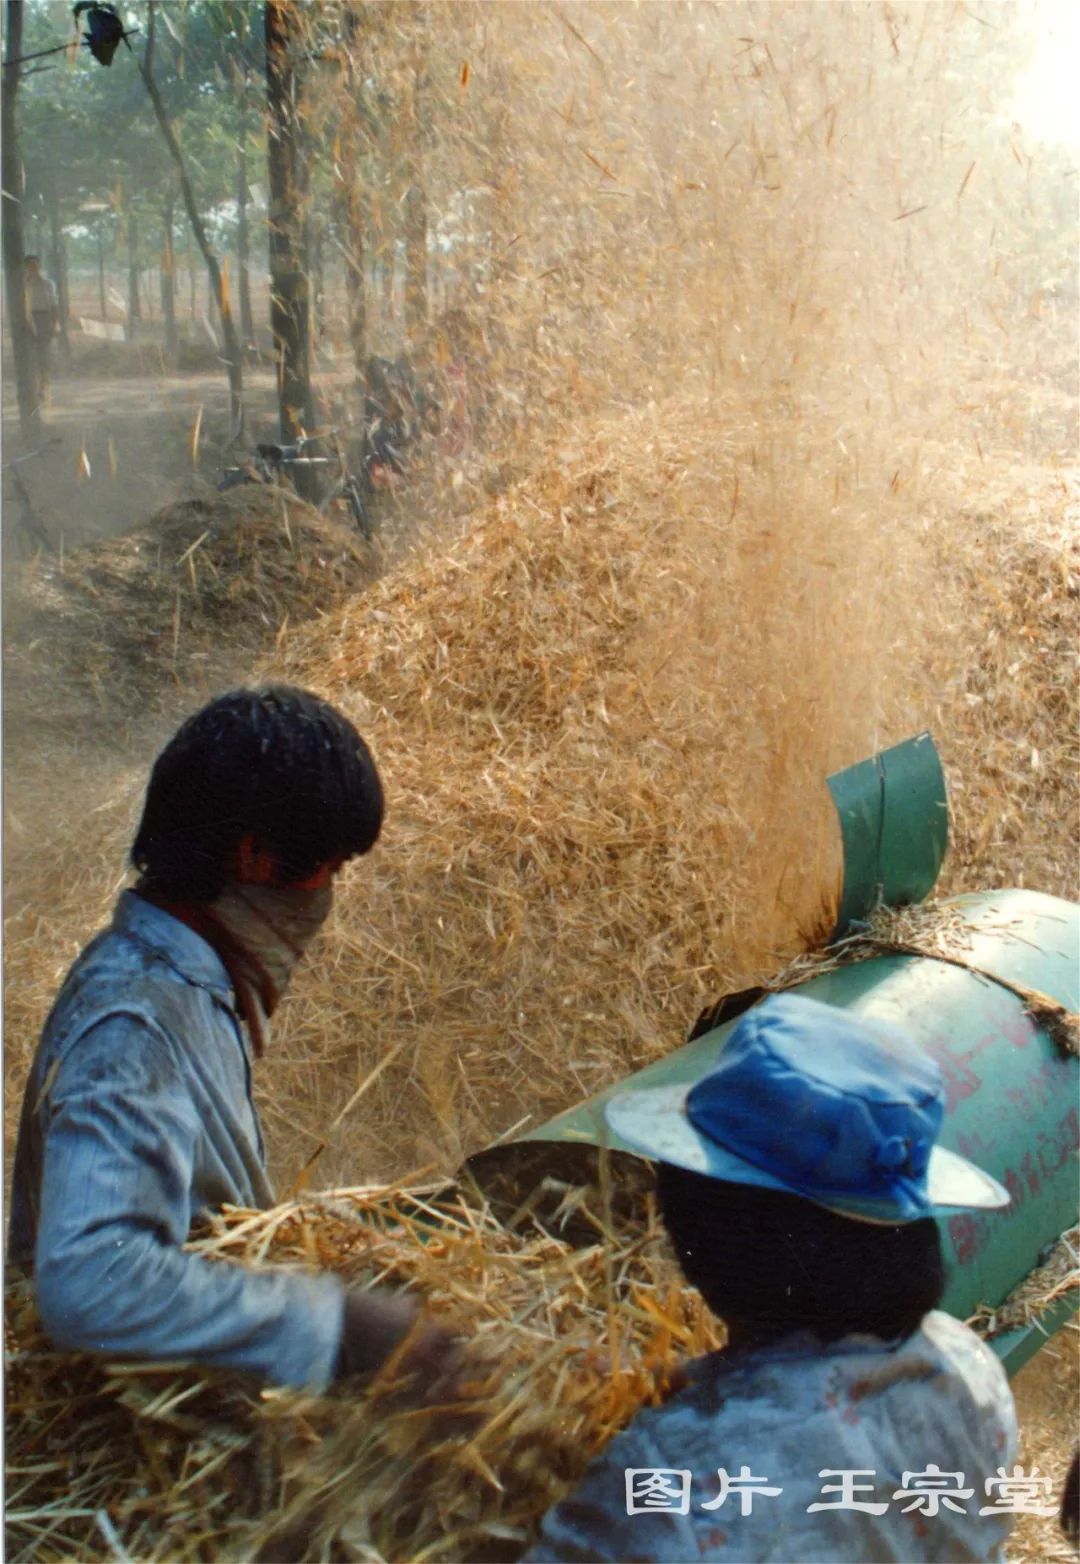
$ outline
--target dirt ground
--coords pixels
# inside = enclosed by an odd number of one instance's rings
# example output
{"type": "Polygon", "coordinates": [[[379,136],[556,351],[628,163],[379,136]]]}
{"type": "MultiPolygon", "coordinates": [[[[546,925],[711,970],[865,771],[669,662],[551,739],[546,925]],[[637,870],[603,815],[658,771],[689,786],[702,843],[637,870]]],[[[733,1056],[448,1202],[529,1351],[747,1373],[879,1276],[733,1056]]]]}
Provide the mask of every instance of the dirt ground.
{"type": "MultiPolygon", "coordinates": [[[[256,441],[277,439],[277,403],[274,370],[254,363],[245,367],[245,429],[239,440],[231,434],[227,382],[211,342],[197,335],[183,337],[180,367],[166,371],[158,328],[147,328],[136,343],[96,340],[72,333],[73,353],[66,361],[57,350],[41,442],[18,470],[22,495],[5,470],[0,525],[7,691],[4,713],[4,820],[9,873],[29,832],[40,843],[57,823],[69,820],[75,799],[92,809],[106,804],[126,766],[144,767],[176,723],[201,696],[245,680],[260,649],[269,650],[289,605],[267,626],[261,645],[224,627],[221,636],[196,654],[202,665],[186,689],[179,677],[139,710],[137,722],[110,720],[109,701],[86,700],[62,675],[57,645],[34,615],[26,625],[26,580],[40,570],[86,583],[89,595],[98,589],[102,560],[79,554],[82,546],[135,533],[176,504],[213,505],[222,469],[253,449],[256,441]],[[34,662],[40,664],[41,692],[32,690],[34,662]]],[[[317,360],[315,381],[318,412],[336,420],[350,405],[351,372],[343,355],[328,349],[317,360]]],[[[377,502],[381,532],[376,569],[411,535],[411,511],[395,499],[377,502]]],[[[9,357],[4,354],[2,447],[5,466],[22,453],[9,357]]],[[[117,611],[106,590],[102,595],[102,614],[117,611]]]]}
{"type": "MultiPolygon", "coordinates": [[[[225,379],[210,369],[164,374],[142,359],[131,374],[101,373],[122,364],[123,355],[95,352],[113,344],[90,344],[76,360],[72,375],[59,375],[53,384],[48,434],[59,441],[22,469],[37,517],[58,551],[139,528],[156,509],[209,484],[228,441],[225,379]]],[[[42,857],[54,832],[74,817],[128,808],[133,783],[175,721],[167,699],[123,742],[114,743],[76,721],[43,744],[32,723],[4,732],[6,891],[8,913],[18,912],[41,879],[42,857]]],[[[1075,1438],[1080,1332],[1074,1323],[1032,1361],[1014,1382],[1023,1436],[1021,1462],[1051,1478],[1057,1496],[1075,1438]]],[[[1015,1531],[1009,1557],[1025,1562],[1074,1558],[1052,1519],[1022,1516],[1015,1531]]],[[[256,369],[249,374],[253,430],[272,431],[274,384],[270,370],[256,369]]],[[[4,553],[25,556],[25,540],[19,537],[19,515],[5,482],[4,553]]],[[[234,656],[223,643],[214,676],[242,678],[254,659],[250,646],[234,656]]],[[[18,447],[7,403],[3,427],[5,459],[18,447]]],[[[175,689],[175,714],[190,705],[190,693],[175,689]]],[[[267,650],[279,627],[267,625],[267,650]]]]}
{"type": "MultiPolygon", "coordinates": [[[[18,468],[40,523],[56,549],[69,549],[96,538],[114,535],[137,527],[155,510],[197,483],[214,483],[228,445],[228,395],[222,371],[164,372],[158,349],[92,341],[79,349],[71,373],[59,373],[53,380],[41,453],[18,468]],[[124,359],[129,367],[146,373],[123,374],[124,359]]],[[[249,439],[273,438],[276,415],[273,371],[261,368],[248,371],[245,387],[249,401],[249,439]]],[[[28,540],[21,534],[19,505],[8,476],[4,476],[4,549],[25,552],[28,540]]],[[[9,379],[7,375],[2,434],[5,463],[20,452],[9,379]]]]}
{"type": "MultiPolygon", "coordinates": [[[[1080,1391],[1080,1327],[1074,1319],[1019,1372],[1013,1382],[1021,1433],[1019,1460],[1028,1474],[1038,1471],[1043,1478],[1051,1478],[1053,1503],[1059,1499],[1071,1452],[1080,1437],[1076,1413],[1080,1391]]],[[[1076,1559],[1078,1551],[1063,1538],[1055,1516],[1024,1515],[1017,1518],[1007,1555],[1016,1564],[1035,1564],[1039,1561],[1076,1559]]]]}

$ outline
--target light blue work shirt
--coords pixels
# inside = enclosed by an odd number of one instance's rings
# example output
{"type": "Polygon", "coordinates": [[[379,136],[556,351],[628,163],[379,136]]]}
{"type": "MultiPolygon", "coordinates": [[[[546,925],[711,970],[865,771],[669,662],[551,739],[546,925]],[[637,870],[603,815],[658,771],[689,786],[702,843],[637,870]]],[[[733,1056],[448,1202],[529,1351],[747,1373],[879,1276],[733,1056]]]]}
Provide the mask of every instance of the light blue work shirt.
{"type": "Polygon", "coordinates": [[[278,1384],[323,1388],[333,1376],[340,1345],[345,1292],[338,1278],[295,1270],[253,1271],[183,1251],[192,1224],[201,1214],[224,1203],[265,1208],[274,1204],[253,1100],[249,1045],[226,969],[212,947],[189,927],[131,891],[119,901],[111,928],[98,935],[76,960],[48,1017],[26,1086],[12,1181],[9,1260],[33,1267],[35,1292],[45,1331],[59,1346],[130,1357],[185,1359],[249,1369],[278,1384]]]}
{"type": "Polygon", "coordinates": [[[549,1512],[528,1561],[651,1561],[668,1564],[714,1560],[740,1564],[870,1564],[1001,1560],[1010,1520],[1002,1503],[1016,1503],[1016,1490],[999,1486],[999,1467],[1011,1478],[1016,1446],[1016,1410],[1004,1371],[994,1354],[961,1322],[933,1311],[913,1336],[891,1345],[869,1337],[852,1336],[824,1347],[803,1333],[753,1352],[713,1354],[690,1365],[691,1384],[661,1407],[642,1411],[590,1467],[578,1488],[549,1512]],[[877,1514],[848,1504],[880,1506],[877,1514]]]}

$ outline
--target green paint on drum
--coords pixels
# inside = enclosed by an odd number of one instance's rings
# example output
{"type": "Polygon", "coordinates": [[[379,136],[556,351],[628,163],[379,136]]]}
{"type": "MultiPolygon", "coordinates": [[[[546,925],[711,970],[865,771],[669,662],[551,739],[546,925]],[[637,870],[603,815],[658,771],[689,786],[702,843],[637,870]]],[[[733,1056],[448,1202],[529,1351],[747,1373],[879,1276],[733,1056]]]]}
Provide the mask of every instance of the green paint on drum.
{"type": "MultiPolygon", "coordinates": [[[[946,1116],[940,1143],[984,1167],[1008,1189],[1013,1199],[1007,1209],[946,1215],[940,1221],[950,1279],[943,1306],[959,1318],[969,1318],[981,1304],[995,1309],[1040,1263],[1049,1245],[1077,1221],[1080,1060],[1067,1054],[1025,1010],[1025,1001],[1009,985],[1039,992],[1075,1013],[1080,1009],[1080,906],[1035,892],[1015,889],[957,897],[938,905],[950,922],[951,945],[966,966],[921,955],[882,954],[810,977],[797,991],[820,1002],[899,1024],[940,1064],[946,1083],[946,1116]]],[[[603,1105],[618,1090],[693,1082],[710,1067],[735,1022],[733,1018],[599,1095],[532,1130],[520,1140],[470,1159],[468,1169],[483,1187],[489,1169],[512,1175],[516,1146],[534,1178],[543,1143],[550,1144],[552,1172],[560,1169],[559,1147],[606,1146],[615,1152],[636,1156],[605,1124],[603,1105]]],[[[1036,1328],[1009,1333],[999,1348],[1012,1373],[1044,1339],[1036,1328]]],[[[1068,1305],[1047,1318],[1061,1323],[1069,1313],[1068,1305]]]]}

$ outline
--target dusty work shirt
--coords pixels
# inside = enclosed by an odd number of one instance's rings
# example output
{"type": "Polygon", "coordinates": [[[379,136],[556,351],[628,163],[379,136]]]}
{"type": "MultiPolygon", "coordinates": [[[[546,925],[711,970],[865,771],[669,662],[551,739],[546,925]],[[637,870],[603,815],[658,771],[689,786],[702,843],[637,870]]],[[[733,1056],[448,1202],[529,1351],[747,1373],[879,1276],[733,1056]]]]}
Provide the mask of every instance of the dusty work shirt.
{"type": "Polygon", "coordinates": [[[57,308],[57,294],[55,286],[51,280],[42,275],[27,281],[26,288],[27,307],[31,314],[51,313],[57,308]]]}
{"type": "Polygon", "coordinates": [[[527,1556],[530,1561],[720,1561],[849,1564],[1002,1559],[1009,1519],[983,1485],[1003,1468],[1011,1477],[1016,1438],[1015,1408],[1000,1362],[965,1325],[935,1311],[912,1337],[892,1346],[868,1337],[850,1337],[824,1348],[805,1335],[737,1355],[715,1354],[692,1364],[690,1386],[661,1407],[641,1412],[594,1463],[576,1491],[547,1514],[539,1542],[527,1556]]]}
{"type": "Polygon", "coordinates": [[[121,897],[111,928],[96,937],[72,967],[47,1021],[26,1088],[13,1173],[8,1259],[33,1266],[38,1304],[47,1333],[64,1347],[131,1356],[185,1358],[250,1369],[280,1384],[323,1386],[332,1377],[339,1348],[344,1290],[336,1278],[292,1271],[258,1272],[209,1261],[181,1249],[199,1214],[227,1202],[264,1208],[273,1203],[251,1091],[251,1059],[227,971],[212,948],[194,930],[130,891],[121,897]]]}

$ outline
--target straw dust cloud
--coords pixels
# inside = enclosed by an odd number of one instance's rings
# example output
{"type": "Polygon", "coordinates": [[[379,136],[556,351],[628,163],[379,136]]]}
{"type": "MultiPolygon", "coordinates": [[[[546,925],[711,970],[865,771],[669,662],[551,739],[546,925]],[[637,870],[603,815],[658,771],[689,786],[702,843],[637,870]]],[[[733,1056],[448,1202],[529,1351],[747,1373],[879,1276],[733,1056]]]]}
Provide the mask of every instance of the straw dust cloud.
{"type": "MultiPolygon", "coordinates": [[[[933,732],[948,774],[953,834],[941,891],[1020,885],[1076,896],[1077,151],[1025,106],[1051,78],[1028,8],[1003,4],[371,5],[302,87],[314,169],[310,218],[322,237],[313,378],[318,422],[341,428],[358,415],[350,337],[361,275],[368,352],[409,361],[438,390],[443,422],[417,438],[404,479],[374,497],[375,542],[289,493],[214,485],[235,454],[204,272],[177,232],[177,298],[183,353],[166,362],[155,253],[144,256],[149,301],[137,333],[72,331],[72,357],[53,379],[49,419],[64,442],[23,470],[52,550],[25,546],[5,484],[6,1059],[9,1130],[36,1037],[59,978],[116,896],[149,762],[180,716],[236,681],[284,676],[338,702],[370,741],[386,783],[389,815],[379,847],[344,872],[331,924],[297,976],[257,1083],[273,1170],[286,1188],[363,1081],[371,1083],[321,1151],[320,1185],[441,1174],[496,1137],[545,1118],[680,1044],[703,1006],[777,968],[832,925],[841,864],[826,775],[925,728],[933,732]],[[423,187],[424,316],[409,291],[410,192],[423,187]],[[364,255],[350,262],[348,200],[360,201],[364,255]]],[[[262,251],[250,263],[257,348],[246,373],[250,440],[275,436],[277,408],[262,251]]],[[[73,315],[97,315],[96,214],[71,215],[73,315]]],[[[236,288],[234,210],[227,192],[215,202],[215,232],[236,288]]],[[[122,303],[127,251],[106,235],[122,303]]]]}

